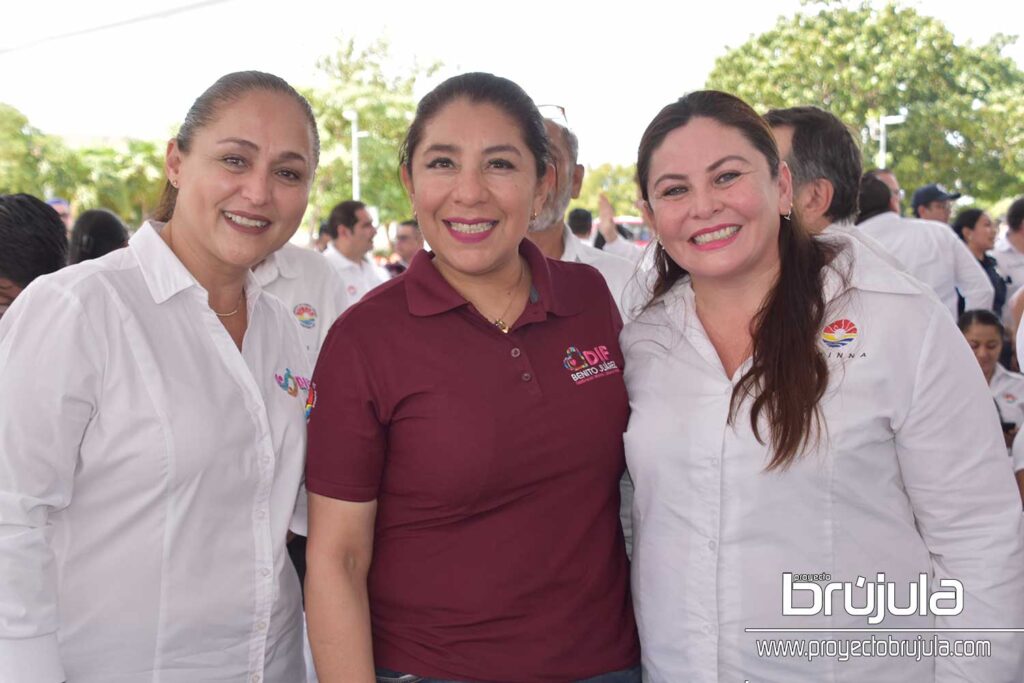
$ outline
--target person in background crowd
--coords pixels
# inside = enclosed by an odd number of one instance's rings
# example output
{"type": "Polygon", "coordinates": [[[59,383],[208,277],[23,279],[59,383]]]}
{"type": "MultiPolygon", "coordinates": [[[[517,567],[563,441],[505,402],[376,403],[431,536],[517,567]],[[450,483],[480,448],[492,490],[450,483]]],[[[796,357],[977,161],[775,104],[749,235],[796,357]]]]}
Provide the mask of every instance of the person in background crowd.
{"type": "Polygon", "coordinates": [[[586,209],[582,208],[576,208],[569,212],[566,221],[566,223],[575,237],[585,244],[593,246],[593,237],[592,233],[593,221],[592,213],[586,209]]]}
{"type": "MultiPolygon", "coordinates": [[[[622,295],[635,269],[633,263],[626,259],[585,244],[575,237],[565,223],[565,213],[571,200],[578,197],[585,171],[584,167],[577,162],[579,142],[575,134],[566,126],[546,117],[544,123],[549,142],[553,167],[555,171],[554,182],[543,207],[536,218],[532,220],[527,237],[538,246],[546,257],[553,259],[587,264],[597,269],[604,279],[620,311],[622,311],[622,295]]],[[[604,292],[600,290],[595,296],[603,296],[604,292]]]]}
{"type": "Polygon", "coordinates": [[[930,286],[955,320],[958,314],[958,292],[965,300],[967,309],[991,309],[995,291],[985,272],[966,247],[947,226],[935,221],[906,218],[901,218],[891,210],[891,192],[887,185],[871,173],[866,173],[861,180],[859,199],[860,211],[856,227],[882,245],[902,266],[906,272],[930,286]]]}
{"type": "Polygon", "coordinates": [[[994,246],[997,229],[987,213],[979,209],[972,208],[961,210],[952,224],[952,229],[961,239],[987,275],[994,289],[994,296],[991,310],[998,316],[1002,316],[1008,288],[1006,278],[999,272],[997,261],[988,253],[994,246]]]}
{"type": "Polygon", "coordinates": [[[75,221],[71,231],[70,248],[68,263],[73,264],[98,258],[114,250],[128,246],[129,234],[127,228],[117,215],[105,209],[94,209],[83,212],[75,221]]]}
{"type": "MultiPolygon", "coordinates": [[[[1007,277],[1007,294],[1008,300],[1013,298],[1015,293],[1021,289],[1024,284],[1024,221],[1024,197],[1020,197],[1011,204],[1006,214],[1007,232],[998,238],[991,253],[996,261],[998,270],[1007,277]]],[[[1011,320],[1007,310],[1003,322],[1015,330],[1020,319],[1019,312],[1016,320],[1011,320]]]]}
{"type": "Polygon", "coordinates": [[[55,210],[65,226],[66,233],[69,235],[72,227],[72,216],[70,204],[65,198],[54,197],[45,201],[49,206],[55,210]]]}
{"type": "Polygon", "coordinates": [[[327,227],[329,223],[327,220],[321,222],[318,228],[317,235],[312,247],[317,251],[323,253],[332,241],[327,227]]]}
{"type": "Polygon", "coordinates": [[[647,253],[645,248],[633,242],[628,231],[622,226],[615,223],[615,210],[607,196],[602,192],[599,196],[597,231],[594,241],[594,247],[628,260],[636,266],[640,265],[645,271],[649,266],[649,259],[644,260],[647,253]]]}
{"type": "Polygon", "coordinates": [[[62,220],[54,209],[35,197],[27,194],[0,195],[0,318],[5,313],[16,298],[37,277],[54,272],[65,266],[68,247],[66,229],[62,220]]]}
{"type": "Polygon", "coordinates": [[[1000,320],[993,312],[985,310],[969,310],[959,317],[958,326],[972,349],[992,394],[999,416],[1008,451],[1024,422],[1024,375],[1006,370],[999,362],[1004,344],[1005,332],[1000,320]]]}
{"type": "Polygon", "coordinates": [[[353,304],[358,301],[369,291],[388,279],[387,274],[373,262],[369,256],[373,248],[373,242],[377,229],[365,204],[354,200],[347,200],[334,207],[328,219],[326,230],[331,239],[323,255],[341,278],[349,304],[353,304]]]}
{"type": "Polygon", "coordinates": [[[793,177],[794,211],[800,218],[803,225],[815,235],[831,226],[852,226],[857,214],[857,203],[861,166],[861,152],[849,130],[837,117],[817,107],[803,106],[784,109],[772,109],[764,115],[776,139],[781,157],[788,164],[793,177]]]}
{"type": "MultiPolygon", "coordinates": [[[[1024,623],[1024,519],[989,394],[962,337],[931,292],[844,232],[812,237],[793,212],[791,179],[768,126],[746,103],[727,93],[701,90],[668,105],[651,122],[639,144],[637,171],[647,221],[658,235],[654,297],[622,334],[631,412],[624,443],[635,486],[633,588],[646,679],[652,683],[740,681],[1018,681],[1024,674],[1024,638],[997,634],[990,658],[861,657],[846,661],[758,656],[758,635],[744,630],[756,626],[836,630],[870,627],[869,617],[843,609],[843,596],[829,591],[824,614],[785,588],[787,574],[828,573],[830,582],[858,586],[882,573],[904,604],[922,576],[961,580],[964,608],[956,615],[884,614],[879,629],[1008,628],[1024,623]],[[799,600],[802,616],[785,611],[799,600]]],[[[915,643],[911,634],[886,632],[893,640],[915,643]]]]}
{"type": "Polygon", "coordinates": [[[934,184],[929,184],[916,189],[912,196],[912,211],[914,216],[921,219],[934,221],[948,225],[952,209],[952,202],[961,197],[961,193],[950,193],[942,185],[934,184]]]}
{"type": "Polygon", "coordinates": [[[401,174],[431,253],[420,251],[402,276],[388,281],[347,311],[332,329],[315,371],[316,403],[310,416],[307,485],[311,495],[307,590],[310,637],[321,683],[483,681],[640,683],[639,652],[629,596],[628,567],[619,521],[619,481],[624,469],[621,435],[629,412],[617,339],[622,322],[601,276],[591,267],[547,259],[526,236],[529,223],[544,204],[552,177],[543,120],[527,94],[513,82],[488,74],[466,73],[443,82],[421,100],[402,149],[401,174]]]}
{"type": "Polygon", "coordinates": [[[303,471],[309,363],[291,315],[276,297],[264,295],[251,269],[291,238],[305,211],[320,147],[310,104],[283,79],[250,70],[222,76],[194,102],[165,155],[167,182],[156,222],[147,222],[133,236],[127,248],[34,280],[0,322],[0,538],[0,680],[39,683],[125,683],[304,682],[300,588],[285,549],[287,530],[305,531],[305,519],[296,517],[303,471]]]}
{"type": "Polygon", "coordinates": [[[904,192],[899,183],[894,171],[886,168],[874,169],[868,172],[870,174],[882,181],[891,190],[890,209],[899,216],[902,216],[902,202],[904,198],[904,192]]]}
{"type": "Polygon", "coordinates": [[[385,267],[392,278],[406,271],[417,252],[423,249],[424,243],[422,234],[417,223],[413,218],[402,222],[397,225],[395,230],[394,251],[398,257],[398,261],[387,264],[385,267]]]}

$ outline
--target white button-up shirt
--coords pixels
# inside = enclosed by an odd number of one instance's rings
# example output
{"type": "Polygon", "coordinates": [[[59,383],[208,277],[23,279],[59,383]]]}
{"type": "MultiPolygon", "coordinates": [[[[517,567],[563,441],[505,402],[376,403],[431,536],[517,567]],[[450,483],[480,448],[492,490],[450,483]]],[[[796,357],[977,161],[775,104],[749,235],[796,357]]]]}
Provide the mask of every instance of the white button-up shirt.
{"type": "Polygon", "coordinates": [[[983,268],[949,226],[935,221],[900,217],[895,212],[886,212],[858,224],[857,228],[873,238],[892,254],[909,274],[931,287],[953,317],[957,317],[957,289],[965,301],[965,310],[980,309],[992,310],[994,295],[994,288],[983,268]]]}
{"type": "MultiPolygon", "coordinates": [[[[1007,285],[1007,294],[1006,301],[1009,302],[1015,292],[1024,285],[1024,255],[1015,248],[1004,235],[996,241],[993,249],[989,253],[997,260],[997,268],[1000,273],[1009,278],[1007,285]]],[[[1006,320],[1009,309],[1008,305],[1004,310],[1004,320],[1006,320]]]]}
{"type": "Polygon", "coordinates": [[[637,265],[625,258],[595,248],[579,240],[568,227],[564,225],[563,236],[564,249],[561,259],[563,261],[583,263],[592,266],[600,272],[604,279],[621,314],[623,310],[623,295],[628,285],[638,269],[637,265]]]}
{"type": "Polygon", "coordinates": [[[349,259],[336,249],[333,243],[329,243],[322,255],[333,268],[341,278],[349,306],[357,303],[366,293],[389,279],[387,273],[366,257],[357,263],[349,259]]]}
{"type": "Polygon", "coordinates": [[[248,324],[241,353],[207,303],[207,294],[157,234],[160,225],[144,224],[126,248],[34,281],[0,322],[0,533],[0,681],[16,683],[191,683],[258,680],[283,683],[304,681],[300,589],[284,545],[303,477],[308,362],[289,312],[274,297],[264,296],[251,272],[246,285],[248,324]]]}
{"type": "MultiPolygon", "coordinates": [[[[845,682],[1020,681],[1024,675],[1024,641],[1018,636],[937,634],[942,637],[992,640],[992,656],[972,658],[854,657],[850,659],[759,656],[758,641],[780,638],[809,642],[837,638],[913,638],[884,628],[1007,628],[1024,626],[1024,559],[1020,504],[991,398],[976,362],[947,313],[920,284],[886,264],[857,241],[845,239],[846,251],[836,267],[849,272],[848,288],[830,267],[826,281],[827,320],[818,340],[831,372],[828,390],[820,404],[825,428],[818,443],[782,471],[765,472],[770,450],[756,440],[750,425],[749,398],[730,424],[729,411],[733,386],[749,367],[749,361],[729,378],[697,316],[689,280],[684,280],[627,326],[621,337],[632,413],[625,439],[628,466],[636,486],[634,508],[633,593],[645,671],[651,682],[782,681],[845,682]],[[964,606],[961,616],[890,616],[871,626],[865,616],[846,616],[841,592],[835,595],[833,616],[783,616],[783,573],[831,575],[827,582],[876,582],[879,571],[895,586],[896,606],[907,606],[911,587],[926,573],[934,590],[938,579],[951,578],[963,582],[964,606]],[[879,633],[756,634],[746,628],[882,628],[879,633]]],[[[851,587],[854,607],[865,605],[865,591],[851,587]]],[[[809,607],[807,589],[792,599],[795,606],[809,607]]]]}
{"type": "Polygon", "coordinates": [[[279,298],[292,313],[299,326],[300,336],[314,365],[328,330],[338,316],[348,307],[349,303],[343,284],[333,268],[326,262],[321,254],[311,249],[306,249],[289,243],[269,256],[254,269],[255,277],[264,290],[279,298]]]}

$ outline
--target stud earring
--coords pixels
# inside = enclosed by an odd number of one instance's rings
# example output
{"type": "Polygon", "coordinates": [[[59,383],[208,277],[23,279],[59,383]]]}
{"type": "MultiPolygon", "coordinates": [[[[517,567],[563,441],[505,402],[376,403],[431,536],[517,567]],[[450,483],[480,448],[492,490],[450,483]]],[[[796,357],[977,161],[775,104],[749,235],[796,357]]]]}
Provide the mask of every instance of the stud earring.
{"type": "Polygon", "coordinates": [[[782,215],[782,218],[786,220],[787,221],[791,221],[792,217],[792,207],[791,207],[786,214],[782,215]]]}

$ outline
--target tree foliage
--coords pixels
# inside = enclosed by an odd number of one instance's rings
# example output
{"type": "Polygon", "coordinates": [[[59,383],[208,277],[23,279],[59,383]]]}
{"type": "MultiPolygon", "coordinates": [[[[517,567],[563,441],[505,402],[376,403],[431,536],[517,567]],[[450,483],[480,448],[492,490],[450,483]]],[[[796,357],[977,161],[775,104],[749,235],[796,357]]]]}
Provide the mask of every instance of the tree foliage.
{"type": "Polygon", "coordinates": [[[28,193],[43,199],[58,196],[70,200],[78,212],[92,208],[106,208],[117,214],[130,226],[138,226],[156,206],[163,184],[163,150],[157,143],[134,140],[127,140],[108,146],[71,149],[58,137],[44,134],[30,125],[26,117],[11,106],[0,104],[0,193],[28,193]]]}
{"type": "Polygon", "coordinates": [[[378,208],[382,221],[399,220],[411,215],[411,208],[400,180],[398,169],[398,152],[417,105],[414,89],[419,78],[432,75],[438,67],[436,63],[425,67],[417,65],[397,69],[392,65],[388,40],[379,39],[363,48],[358,47],[354,39],[339,39],[339,47],[335,53],[320,60],[318,68],[328,83],[323,87],[311,88],[304,92],[314,108],[322,140],[321,161],[311,198],[309,215],[311,227],[326,217],[334,205],[352,197],[352,124],[345,112],[358,112],[358,129],[367,133],[359,141],[361,201],[378,208]]]}
{"type": "Polygon", "coordinates": [[[603,193],[608,197],[617,215],[631,215],[639,213],[635,205],[637,194],[634,165],[623,166],[606,163],[586,170],[579,197],[572,202],[570,208],[585,208],[596,215],[598,208],[598,196],[603,193]]]}
{"type": "Polygon", "coordinates": [[[985,202],[1019,191],[1024,175],[1024,106],[1021,101],[1024,73],[1001,51],[1014,40],[999,34],[985,45],[957,45],[951,32],[938,20],[890,3],[877,9],[869,4],[824,3],[810,3],[805,11],[793,17],[780,17],[775,27],[720,56],[707,80],[707,87],[736,93],[761,112],[770,108],[812,104],[823,107],[863,133],[865,166],[873,167],[879,144],[871,134],[880,116],[907,111],[906,123],[888,128],[886,165],[894,168],[903,186],[910,189],[933,181],[955,186],[985,202]]]}

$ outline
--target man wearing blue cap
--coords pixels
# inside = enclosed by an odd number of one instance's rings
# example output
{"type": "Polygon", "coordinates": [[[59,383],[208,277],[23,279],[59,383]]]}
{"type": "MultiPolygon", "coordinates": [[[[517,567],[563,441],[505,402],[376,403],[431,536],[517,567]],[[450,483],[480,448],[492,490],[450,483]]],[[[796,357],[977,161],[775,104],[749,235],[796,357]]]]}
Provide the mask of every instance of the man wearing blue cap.
{"type": "Polygon", "coordinates": [[[948,224],[950,219],[953,201],[961,197],[961,193],[950,193],[941,184],[929,184],[915,190],[912,197],[912,207],[914,215],[919,218],[948,224]]]}

